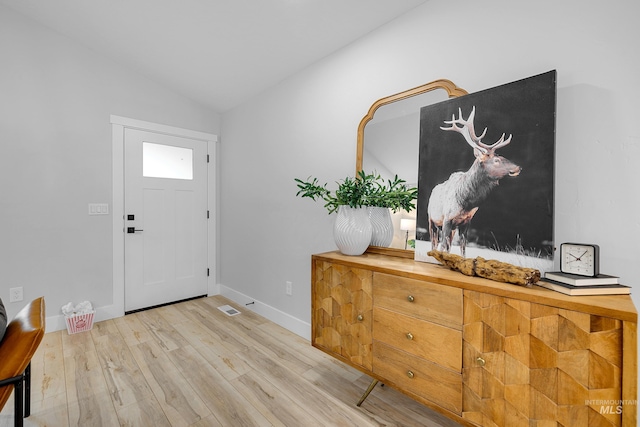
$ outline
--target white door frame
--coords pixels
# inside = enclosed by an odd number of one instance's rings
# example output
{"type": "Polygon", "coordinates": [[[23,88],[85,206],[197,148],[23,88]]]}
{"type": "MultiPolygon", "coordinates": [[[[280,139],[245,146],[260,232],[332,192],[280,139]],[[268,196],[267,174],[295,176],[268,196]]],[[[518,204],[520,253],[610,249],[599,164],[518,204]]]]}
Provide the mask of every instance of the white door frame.
{"type": "Polygon", "coordinates": [[[217,161],[217,135],[128,118],[119,116],[111,115],[112,133],[112,190],[113,194],[112,207],[113,228],[112,232],[113,240],[113,304],[109,307],[104,307],[103,317],[112,318],[123,316],[125,311],[124,248],[124,137],[125,128],[136,129],[175,136],[199,140],[206,142],[210,159],[208,173],[208,190],[207,194],[210,216],[208,230],[208,262],[210,274],[207,279],[208,295],[214,295],[219,293],[216,280],[217,270],[216,232],[218,228],[216,198],[217,194],[216,189],[218,168],[217,161]]]}

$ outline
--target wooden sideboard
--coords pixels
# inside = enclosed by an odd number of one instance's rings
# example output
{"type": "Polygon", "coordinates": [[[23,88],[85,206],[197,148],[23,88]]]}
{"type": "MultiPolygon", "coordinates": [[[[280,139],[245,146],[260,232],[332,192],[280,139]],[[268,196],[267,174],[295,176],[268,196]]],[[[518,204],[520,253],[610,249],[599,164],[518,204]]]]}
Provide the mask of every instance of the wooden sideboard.
{"type": "Polygon", "coordinates": [[[630,296],[568,296],[536,286],[529,288],[466,276],[441,266],[383,254],[367,253],[361,256],[346,256],[336,252],[312,255],[312,345],[317,348],[464,425],[475,426],[637,426],[637,313],[630,296]]]}

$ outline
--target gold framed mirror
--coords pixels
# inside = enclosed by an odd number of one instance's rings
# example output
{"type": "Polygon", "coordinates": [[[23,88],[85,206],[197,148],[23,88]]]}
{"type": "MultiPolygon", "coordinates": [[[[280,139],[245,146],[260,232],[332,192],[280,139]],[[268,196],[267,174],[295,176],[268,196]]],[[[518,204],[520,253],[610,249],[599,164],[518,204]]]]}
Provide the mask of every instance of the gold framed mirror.
{"type": "MultiPolygon", "coordinates": [[[[375,171],[386,179],[390,179],[397,175],[411,185],[417,185],[419,140],[420,112],[421,107],[468,94],[468,92],[447,79],[439,79],[423,85],[380,99],[373,104],[358,126],[356,154],[356,174],[363,169],[368,173],[375,171]]],[[[405,239],[395,236],[390,248],[370,247],[368,251],[401,257],[413,258],[413,250],[407,250],[408,230],[405,239]]],[[[395,232],[399,236],[401,216],[408,216],[409,212],[393,218],[395,232]]]]}

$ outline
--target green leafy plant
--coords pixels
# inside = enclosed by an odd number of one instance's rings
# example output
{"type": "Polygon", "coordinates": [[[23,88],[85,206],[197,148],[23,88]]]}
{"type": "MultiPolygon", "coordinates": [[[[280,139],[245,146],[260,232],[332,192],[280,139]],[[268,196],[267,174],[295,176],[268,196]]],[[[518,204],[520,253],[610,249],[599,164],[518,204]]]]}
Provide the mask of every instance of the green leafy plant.
{"type": "Polygon", "coordinates": [[[321,185],[317,178],[308,177],[306,181],[295,177],[299,190],[295,196],[308,197],[313,200],[322,199],[329,214],[337,211],[340,205],[346,205],[352,207],[374,206],[388,208],[396,212],[401,209],[409,211],[414,209],[417,196],[417,188],[407,186],[405,181],[395,176],[393,180],[384,181],[379,174],[368,174],[362,170],[354,177],[347,177],[338,183],[338,188],[334,191],[329,190],[326,183],[321,185]]]}

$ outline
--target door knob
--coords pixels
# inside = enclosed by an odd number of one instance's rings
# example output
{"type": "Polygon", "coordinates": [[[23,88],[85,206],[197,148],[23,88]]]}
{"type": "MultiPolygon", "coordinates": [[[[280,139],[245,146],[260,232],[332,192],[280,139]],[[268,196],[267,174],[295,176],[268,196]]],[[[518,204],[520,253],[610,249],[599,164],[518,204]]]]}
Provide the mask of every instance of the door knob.
{"type": "Polygon", "coordinates": [[[141,232],[144,230],[140,229],[135,229],[135,227],[127,227],[127,232],[128,234],[132,234],[136,232],[141,232]]]}

